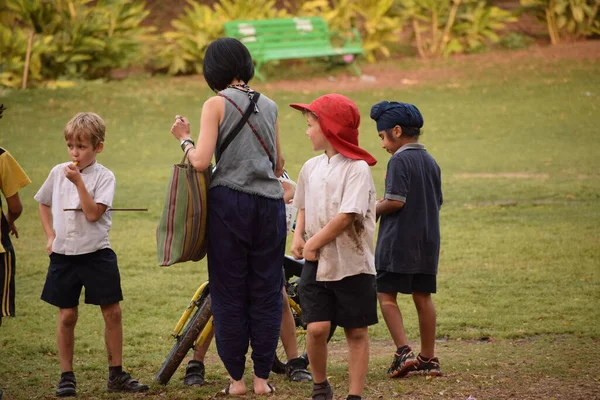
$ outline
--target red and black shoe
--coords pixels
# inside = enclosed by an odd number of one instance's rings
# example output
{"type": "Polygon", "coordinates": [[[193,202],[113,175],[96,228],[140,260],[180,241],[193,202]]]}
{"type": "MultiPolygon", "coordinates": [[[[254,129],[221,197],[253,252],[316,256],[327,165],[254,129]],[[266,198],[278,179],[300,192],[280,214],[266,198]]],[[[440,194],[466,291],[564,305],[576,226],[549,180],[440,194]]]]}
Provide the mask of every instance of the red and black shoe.
{"type": "MultiPolygon", "coordinates": [[[[414,369],[414,374],[419,375],[431,376],[434,377],[443,375],[438,358],[434,357],[430,359],[427,359],[420,354],[419,354],[416,360],[417,363],[414,369]]],[[[411,376],[413,373],[411,371],[411,376]]]]}
{"type": "Polygon", "coordinates": [[[395,353],[393,361],[387,373],[389,378],[400,378],[404,377],[411,371],[415,370],[417,364],[417,360],[411,348],[407,346],[400,354],[397,352],[395,353]]]}

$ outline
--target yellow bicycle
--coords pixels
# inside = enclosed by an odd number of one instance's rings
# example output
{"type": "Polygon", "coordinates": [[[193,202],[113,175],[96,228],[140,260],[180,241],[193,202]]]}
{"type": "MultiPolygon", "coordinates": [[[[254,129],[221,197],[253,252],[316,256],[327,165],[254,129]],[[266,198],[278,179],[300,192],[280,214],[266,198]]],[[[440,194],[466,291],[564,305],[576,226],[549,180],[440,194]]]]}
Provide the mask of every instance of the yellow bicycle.
{"type": "MultiPolygon", "coordinates": [[[[211,308],[210,288],[208,282],[204,282],[197,290],[171,333],[176,341],[156,375],[155,380],[162,384],[167,384],[191,348],[202,345],[210,335],[213,328],[213,320],[211,308]]],[[[299,299],[298,287],[304,260],[296,260],[286,254],[283,265],[286,281],[286,288],[289,304],[295,321],[298,353],[308,359],[306,353],[306,326],[302,320],[302,311],[299,299]]],[[[272,371],[279,374],[285,374],[286,356],[283,346],[280,341],[277,349],[272,371]]],[[[336,327],[332,326],[329,337],[333,335],[336,327]]]]}

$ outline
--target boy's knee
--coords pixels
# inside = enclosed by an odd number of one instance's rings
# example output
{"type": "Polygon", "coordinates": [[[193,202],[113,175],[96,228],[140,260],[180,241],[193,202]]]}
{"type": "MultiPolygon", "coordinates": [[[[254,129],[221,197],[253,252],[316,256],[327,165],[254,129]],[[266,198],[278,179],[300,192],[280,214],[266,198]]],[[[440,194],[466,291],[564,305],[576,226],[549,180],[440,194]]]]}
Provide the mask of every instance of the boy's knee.
{"type": "Polygon", "coordinates": [[[313,323],[309,323],[307,327],[307,333],[315,339],[318,340],[324,340],[326,341],[330,333],[331,325],[329,322],[315,322],[313,323]]]}
{"type": "Polygon", "coordinates": [[[431,307],[433,307],[432,297],[430,293],[414,292],[412,295],[417,310],[422,310],[431,307]]]}
{"type": "Polygon", "coordinates": [[[347,328],[344,330],[347,340],[355,342],[356,341],[364,341],[368,340],[368,328],[364,327],[366,328],[347,328]]]}
{"type": "Polygon", "coordinates": [[[116,304],[106,305],[108,306],[102,306],[102,311],[105,322],[110,323],[120,323],[121,321],[122,316],[122,312],[120,307],[118,303],[114,303],[116,304]]]}
{"type": "Polygon", "coordinates": [[[59,309],[59,322],[62,327],[68,328],[72,328],[75,326],[78,319],[78,312],[77,308],[70,308],[66,309],[59,309]]]}

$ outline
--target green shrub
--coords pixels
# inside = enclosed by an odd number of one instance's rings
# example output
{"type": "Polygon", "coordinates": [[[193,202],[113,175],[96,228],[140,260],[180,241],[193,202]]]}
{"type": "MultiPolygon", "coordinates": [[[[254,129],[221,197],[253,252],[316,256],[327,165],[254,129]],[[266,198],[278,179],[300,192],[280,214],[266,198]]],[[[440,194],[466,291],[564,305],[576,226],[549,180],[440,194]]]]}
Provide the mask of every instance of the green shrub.
{"type": "Polygon", "coordinates": [[[145,1],[109,0],[98,0],[92,7],[89,0],[7,0],[6,6],[10,13],[11,26],[5,26],[2,32],[2,40],[0,68],[4,77],[1,84],[7,86],[16,86],[20,81],[17,75],[22,75],[28,42],[24,38],[34,31],[34,39],[31,58],[30,75],[33,81],[50,80],[65,78],[93,78],[106,77],[111,69],[127,67],[140,59],[141,40],[153,29],[139,26],[149,13],[145,8],[145,1]]]}
{"type": "Polygon", "coordinates": [[[399,0],[400,13],[406,21],[410,21],[414,33],[417,50],[421,57],[448,55],[455,53],[477,52],[500,40],[498,32],[502,31],[506,23],[516,20],[512,14],[495,6],[490,6],[483,0],[399,0]]]}
{"type": "Polygon", "coordinates": [[[486,49],[492,44],[498,43],[501,39],[498,33],[505,29],[506,23],[515,21],[516,17],[509,12],[494,6],[488,6],[485,1],[481,0],[473,2],[468,2],[460,9],[456,19],[456,22],[451,31],[451,38],[446,49],[442,53],[446,55],[454,53],[471,53],[480,52],[486,49]]]}
{"type": "Polygon", "coordinates": [[[520,33],[514,32],[509,32],[501,38],[498,44],[502,47],[508,49],[524,49],[530,46],[534,41],[534,39],[530,37],[520,33]]]}
{"type": "MultiPolygon", "coordinates": [[[[17,27],[10,30],[8,26],[0,25],[0,86],[3,86],[16,88],[21,87],[25,64],[26,52],[29,38],[29,34],[25,31],[17,27]]],[[[30,59],[28,81],[34,85],[42,80],[42,68],[41,55],[50,50],[49,44],[51,37],[38,35],[34,37],[30,59]]]]}
{"type": "Polygon", "coordinates": [[[596,0],[520,0],[525,11],[531,13],[546,24],[547,28],[552,44],[556,44],[564,40],[572,40],[587,36],[596,35],[600,34],[600,1],[596,0]]]}

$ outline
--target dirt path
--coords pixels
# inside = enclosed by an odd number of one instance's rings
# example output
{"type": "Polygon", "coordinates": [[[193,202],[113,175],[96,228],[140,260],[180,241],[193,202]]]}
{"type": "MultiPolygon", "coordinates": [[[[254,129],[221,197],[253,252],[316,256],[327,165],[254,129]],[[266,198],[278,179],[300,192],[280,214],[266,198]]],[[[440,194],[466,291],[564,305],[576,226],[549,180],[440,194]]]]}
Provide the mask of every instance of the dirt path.
{"type": "MultiPolygon", "coordinates": [[[[436,352],[440,359],[444,376],[437,378],[418,376],[402,379],[388,379],[385,374],[392,359],[393,348],[389,340],[371,340],[368,376],[364,399],[441,400],[445,399],[460,400],[494,400],[498,399],[539,400],[543,399],[564,400],[600,400],[600,374],[594,363],[600,356],[600,340],[570,335],[547,335],[511,340],[497,340],[490,338],[483,340],[440,340],[436,345],[436,352]]],[[[334,388],[336,400],[344,400],[348,386],[347,364],[348,358],[346,343],[340,333],[328,346],[328,379],[334,388]]],[[[277,399],[286,400],[306,399],[311,387],[288,382],[282,375],[273,375],[271,380],[277,388],[277,399]]],[[[209,393],[220,389],[226,374],[215,351],[209,351],[205,365],[212,365],[204,390],[209,393]]],[[[410,342],[414,350],[419,348],[419,342],[410,342]]],[[[199,398],[214,399],[220,396],[204,396],[199,398]]],[[[249,360],[246,368],[252,368],[249,360]]],[[[254,395],[247,398],[259,398],[254,395]]]]}

